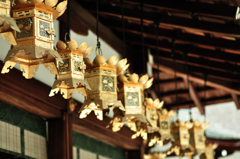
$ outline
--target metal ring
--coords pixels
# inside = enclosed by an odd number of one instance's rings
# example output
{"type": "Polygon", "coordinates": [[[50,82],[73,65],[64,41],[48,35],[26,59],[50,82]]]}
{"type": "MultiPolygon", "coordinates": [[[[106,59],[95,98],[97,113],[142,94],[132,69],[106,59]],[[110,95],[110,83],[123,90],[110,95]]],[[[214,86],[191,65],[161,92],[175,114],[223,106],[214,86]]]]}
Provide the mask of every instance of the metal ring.
{"type": "Polygon", "coordinates": [[[96,47],[95,53],[96,51],[96,57],[98,55],[97,50],[100,49],[100,52],[103,57],[103,53],[101,48],[100,47],[96,47]]]}

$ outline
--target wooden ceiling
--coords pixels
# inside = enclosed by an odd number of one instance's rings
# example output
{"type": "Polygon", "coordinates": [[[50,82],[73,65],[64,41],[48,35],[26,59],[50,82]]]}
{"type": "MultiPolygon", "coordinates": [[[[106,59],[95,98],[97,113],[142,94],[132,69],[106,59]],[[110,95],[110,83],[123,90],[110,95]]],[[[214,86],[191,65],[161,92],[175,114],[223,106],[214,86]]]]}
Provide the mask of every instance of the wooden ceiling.
{"type": "MultiPolygon", "coordinates": [[[[234,100],[237,107],[240,108],[238,98],[240,85],[240,31],[239,20],[240,16],[238,7],[240,1],[234,0],[170,0],[164,1],[144,0],[140,1],[134,0],[123,0],[123,8],[120,0],[101,0],[99,3],[99,36],[123,56],[128,58],[131,64],[131,72],[142,74],[146,73],[144,68],[149,59],[148,52],[149,47],[154,60],[150,64],[153,69],[153,75],[155,78],[154,86],[147,92],[154,98],[158,97],[165,101],[165,107],[169,109],[186,108],[190,106],[197,106],[200,112],[204,113],[204,105],[220,103],[234,100]],[[124,31],[125,41],[123,41],[123,33],[122,14],[124,14],[124,31]],[[141,19],[143,16],[143,28],[141,25],[141,19]],[[175,69],[177,74],[175,79],[175,69]],[[206,86],[204,85],[206,79],[206,86]]],[[[87,35],[89,29],[96,33],[96,0],[85,0],[79,1],[71,0],[69,5],[71,18],[71,27],[74,31],[83,35],[87,35]]],[[[60,18],[62,25],[66,19],[66,14],[60,18]]]]}

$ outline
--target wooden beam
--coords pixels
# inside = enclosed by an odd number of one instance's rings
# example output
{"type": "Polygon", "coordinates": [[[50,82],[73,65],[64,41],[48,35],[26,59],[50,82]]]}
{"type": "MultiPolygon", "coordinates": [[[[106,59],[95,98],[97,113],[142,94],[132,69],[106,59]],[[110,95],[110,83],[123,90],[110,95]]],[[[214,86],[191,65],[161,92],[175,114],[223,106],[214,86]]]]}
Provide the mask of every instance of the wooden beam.
{"type": "MultiPolygon", "coordinates": [[[[240,95],[240,92],[237,85],[237,87],[232,87],[232,84],[228,82],[225,82],[223,81],[210,78],[208,78],[207,82],[206,80],[206,85],[212,87],[219,89],[222,89],[230,93],[234,93],[240,95]]],[[[161,71],[174,75],[174,69],[170,67],[174,67],[173,62],[166,61],[161,59],[159,59],[160,64],[159,67],[159,68],[157,66],[157,64],[152,64],[152,67],[156,69],[158,69],[162,70],[161,71]]],[[[184,65],[176,63],[177,72],[177,76],[183,78],[187,78],[187,76],[185,72],[184,65]]],[[[202,75],[202,77],[198,77],[200,76],[190,74],[189,76],[189,80],[194,82],[197,83],[204,85],[204,79],[202,75]]]]}
{"type": "MultiPolygon", "coordinates": [[[[96,34],[96,18],[91,14],[87,8],[83,8],[76,0],[71,0],[71,2],[69,6],[70,11],[71,9],[71,14],[75,16],[77,18],[74,18],[75,20],[79,22],[80,21],[89,28],[92,32],[96,34]]],[[[121,40],[108,28],[105,26],[100,22],[98,23],[99,27],[98,30],[100,38],[103,40],[114,49],[118,52],[121,53],[123,52],[123,44],[121,40]]],[[[93,9],[96,6],[94,2],[93,9]]],[[[77,24],[76,26],[78,26],[77,24]]]]}
{"type": "Polygon", "coordinates": [[[48,149],[49,158],[54,159],[60,159],[58,158],[65,159],[72,159],[72,155],[73,149],[72,151],[73,139],[72,131],[73,133],[72,124],[72,114],[68,113],[64,113],[62,118],[48,120],[48,132],[49,136],[48,149]]]}
{"type": "MultiPolygon", "coordinates": [[[[208,49],[201,47],[197,47],[193,45],[188,45],[189,47],[188,52],[189,56],[197,57],[201,57],[214,61],[230,63],[235,62],[233,63],[239,64],[240,58],[240,53],[238,50],[237,52],[228,50],[222,50],[214,48],[215,49],[208,49]]],[[[159,46],[158,48],[160,51],[171,52],[172,45],[170,41],[164,40],[159,40],[159,46]]],[[[156,49],[156,39],[144,38],[144,45],[151,48],[151,53],[156,55],[157,50],[156,49]]],[[[140,36],[138,35],[130,34],[128,33],[127,43],[135,44],[139,46],[142,45],[140,40],[139,39],[140,36]]],[[[184,45],[180,44],[175,44],[175,51],[179,53],[180,52],[181,54],[184,45]]],[[[224,45],[224,43],[221,44],[224,45]]]]}
{"type": "Polygon", "coordinates": [[[206,138],[206,142],[209,143],[217,143],[218,145],[218,146],[217,150],[221,150],[225,149],[226,150],[231,150],[229,151],[234,150],[240,150],[240,145],[239,147],[240,143],[240,140],[222,140],[218,139],[206,138]]]}
{"type": "Polygon", "coordinates": [[[106,120],[101,121],[97,119],[94,113],[90,113],[87,118],[81,119],[79,119],[79,115],[77,112],[80,108],[79,105],[76,109],[77,111],[75,111],[73,119],[73,129],[77,131],[88,136],[90,136],[97,139],[112,145],[128,150],[138,150],[140,145],[142,144],[142,140],[143,139],[139,138],[132,140],[131,137],[134,133],[128,128],[124,126],[119,132],[112,132],[111,128],[106,128],[110,121],[109,119],[104,119],[106,120]]]}
{"type": "MultiPolygon", "coordinates": [[[[237,74],[233,74],[233,71],[232,73],[228,70],[224,69],[224,66],[226,66],[226,68],[232,68],[235,66],[233,65],[228,65],[224,63],[211,61],[209,60],[201,59],[203,58],[188,57],[188,60],[187,65],[190,69],[190,72],[195,72],[204,73],[205,70],[203,69],[206,69],[206,73],[207,73],[209,77],[217,78],[223,80],[233,82],[240,82],[240,80],[235,78],[239,78],[240,76],[240,72],[237,74]],[[215,66],[212,64],[216,64],[215,66]]],[[[170,53],[169,53],[162,51],[161,50],[159,57],[160,58],[166,61],[172,62],[173,60],[170,53]]],[[[176,63],[183,64],[184,66],[185,62],[182,58],[182,55],[180,54],[175,54],[176,56],[176,63]]],[[[154,56],[155,59],[158,57],[154,56]]]]}
{"type": "MultiPolygon", "coordinates": [[[[144,22],[149,23],[151,24],[155,22],[158,17],[161,17],[161,21],[160,26],[170,27],[175,28],[177,28],[190,31],[207,33],[219,35],[224,36],[240,37],[240,33],[239,26],[240,25],[236,24],[225,23],[225,24],[220,23],[216,23],[205,21],[193,19],[177,17],[175,16],[171,16],[158,13],[154,14],[152,13],[154,12],[143,11],[143,16],[144,22]]],[[[121,17],[121,7],[116,5],[116,6],[105,4],[100,4],[99,7],[99,13],[103,15],[107,15],[117,17],[121,17]]],[[[124,14],[127,19],[140,21],[140,13],[139,9],[133,9],[125,8],[124,10],[124,14]]],[[[95,5],[96,4],[87,2],[89,3],[84,2],[85,4],[84,6],[89,10],[95,11],[95,5]]]]}
{"type": "Polygon", "coordinates": [[[192,99],[194,103],[195,106],[198,107],[200,113],[203,114],[205,113],[203,105],[197,94],[197,93],[191,82],[188,83],[188,80],[185,78],[183,79],[187,87],[188,87],[191,99],[188,100],[191,100],[192,99]]]}
{"type": "Polygon", "coordinates": [[[240,110],[240,105],[238,96],[235,94],[231,93],[232,98],[238,110],[239,108],[240,110]]]}
{"type": "MultiPolygon", "coordinates": [[[[44,118],[52,118],[61,117],[61,111],[65,109],[66,102],[67,101],[62,98],[60,94],[57,95],[53,97],[49,97],[48,95],[50,91],[51,88],[40,82],[35,79],[26,79],[22,76],[22,72],[19,71],[14,68],[7,74],[0,74],[0,100],[7,103],[27,111],[31,113],[35,114],[44,118]]],[[[0,68],[2,68],[3,64],[0,60],[0,68]]]]}
{"type": "MultiPolygon", "coordinates": [[[[218,4],[213,4],[197,2],[180,0],[157,1],[154,0],[145,0],[141,1],[144,5],[149,7],[156,8],[161,10],[180,11],[188,13],[192,15],[206,15],[211,17],[226,18],[234,20],[237,17],[238,20],[239,13],[237,13],[237,6],[233,6],[218,4]],[[224,13],[223,11],[224,9],[224,13]]],[[[139,5],[139,0],[125,0],[122,2],[132,4],[139,5]]],[[[118,1],[120,0],[115,0],[118,1]]]]}
{"type": "MultiPolygon", "coordinates": [[[[232,99],[230,95],[227,95],[223,97],[211,98],[206,100],[205,102],[205,106],[211,105],[214,104],[224,103],[227,102],[232,101],[232,99]]],[[[188,109],[190,104],[194,106],[195,107],[193,104],[195,104],[191,101],[188,101],[188,102],[176,104],[177,103],[170,104],[166,104],[163,106],[170,110],[186,109],[188,109]]]]}
{"type": "MultiPolygon", "coordinates": [[[[199,46],[203,46],[212,48],[227,49],[236,51],[240,52],[240,50],[239,41],[234,39],[229,40],[221,38],[211,37],[200,35],[191,34],[186,32],[170,30],[168,29],[158,28],[158,33],[159,39],[163,39],[171,41],[171,40],[174,34],[175,42],[177,44],[190,44],[199,46]]],[[[125,31],[127,32],[141,35],[141,28],[140,24],[134,23],[130,23],[126,21],[125,20],[124,26],[125,24],[125,31]]],[[[122,32],[121,22],[119,18],[119,20],[113,20],[109,21],[109,19],[101,19],[102,22],[109,27],[118,30],[122,32]]],[[[151,37],[155,39],[156,33],[156,28],[152,25],[145,25],[143,29],[144,29],[144,33],[145,37],[151,37]]]]}

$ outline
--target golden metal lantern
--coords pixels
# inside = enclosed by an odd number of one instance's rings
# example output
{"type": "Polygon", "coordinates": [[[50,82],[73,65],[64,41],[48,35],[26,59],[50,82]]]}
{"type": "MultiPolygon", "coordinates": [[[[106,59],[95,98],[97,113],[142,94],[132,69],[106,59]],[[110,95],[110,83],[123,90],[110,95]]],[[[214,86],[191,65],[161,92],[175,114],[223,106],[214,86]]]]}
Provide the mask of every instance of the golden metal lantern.
{"type": "Polygon", "coordinates": [[[185,122],[181,121],[177,120],[179,121],[173,122],[171,130],[172,132],[173,138],[174,136],[175,142],[174,141],[173,146],[178,146],[180,150],[180,158],[185,155],[190,157],[191,158],[194,153],[194,149],[189,142],[190,137],[189,130],[190,129],[193,127],[193,123],[191,122],[185,122]]]}
{"type": "Polygon", "coordinates": [[[64,98],[67,99],[71,98],[73,93],[75,93],[75,88],[78,92],[78,93],[82,92],[82,95],[86,96],[86,89],[91,89],[87,82],[85,81],[84,77],[86,66],[83,60],[83,58],[89,55],[92,51],[92,47],[91,45],[88,49],[87,47],[87,43],[85,42],[78,46],[77,42],[73,40],[72,41],[65,43],[61,41],[58,41],[57,46],[58,52],[64,63],[59,63],[61,62],[57,61],[58,74],[56,75],[56,79],[54,83],[51,91],[49,95],[49,96],[53,96],[60,91],[64,98]]]}
{"type": "Polygon", "coordinates": [[[170,118],[174,117],[176,113],[172,110],[168,111],[167,109],[163,109],[159,111],[159,127],[161,135],[161,140],[168,140],[170,139],[171,141],[175,141],[175,140],[171,133],[170,118]]]}
{"type": "Polygon", "coordinates": [[[63,62],[57,51],[53,49],[54,37],[55,32],[53,24],[53,21],[65,11],[67,3],[67,1],[64,1],[58,4],[57,7],[54,7],[58,1],[45,0],[45,3],[33,3],[33,1],[28,1],[16,0],[17,5],[12,7],[13,17],[16,21],[17,25],[21,32],[16,32],[17,45],[12,47],[12,48],[8,53],[4,60],[5,64],[2,70],[2,73],[7,73],[14,67],[16,63],[20,63],[20,67],[23,72],[23,76],[28,79],[29,79],[35,76],[35,72],[38,70],[39,64],[43,64],[47,69],[51,69],[51,73],[57,74],[56,64],[55,66],[54,57],[58,61],[63,62]]]}
{"type": "Polygon", "coordinates": [[[11,5],[11,0],[0,0],[0,33],[4,40],[7,40],[7,38],[9,39],[8,43],[12,45],[17,45],[16,39],[14,35],[14,30],[20,32],[20,31],[13,18],[12,19],[10,15],[11,5]]]}
{"type": "Polygon", "coordinates": [[[148,146],[150,146],[150,147],[157,143],[162,146],[161,135],[159,131],[159,127],[158,120],[159,122],[158,112],[162,107],[164,103],[164,101],[159,102],[161,101],[158,98],[153,101],[153,99],[151,98],[145,98],[145,102],[144,102],[146,109],[146,117],[148,121],[151,125],[148,126],[148,137],[149,141],[148,146]]]}
{"type": "MultiPolygon", "coordinates": [[[[119,64],[118,59],[115,55],[110,57],[106,62],[105,58],[101,55],[97,55],[94,60],[93,62],[89,59],[88,58],[84,58],[84,60],[87,66],[85,77],[91,88],[91,90],[87,90],[87,96],[80,110],[79,109],[80,114],[79,118],[84,118],[88,115],[93,111],[99,120],[103,120],[103,118],[107,116],[111,118],[115,118],[118,111],[123,116],[125,110],[120,100],[118,100],[117,91],[117,75],[126,69],[130,65],[126,65],[127,61],[124,59],[126,62],[123,66],[123,68],[120,68],[113,65],[119,64]]],[[[96,55],[97,53],[97,48],[96,50],[96,55]]]]}
{"type": "Polygon", "coordinates": [[[200,124],[197,120],[193,122],[193,127],[189,130],[190,136],[190,143],[195,150],[196,155],[197,154],[199,154],[203,153],[203,152],[205,148],[205,144],[206,138],[204,134],[204,130],[206,130],[209,126],[210,125],[205,122],[205,121],[200,124]]]}
{"type": "Polygon", "coordinates": [[[119,75],[118,78],[119,83],[118,88],[119,88],[118,97],[122,102],[124,105],[126,110],[125,115],[124,117],[120,119],[118,123],[117,122],[113,124],[113,128],[117,127],[116,128],[116,130],[120,130],[123,125],[123,123],[126,123],[129,128],[136,133],[132,135],[132,139],[136,139],[135,138],[140,136],[145,140],[147,139],[148,127],[150,124],[147,120],[145,115],[144,94],[144,89],[145,89],[149,88],[152,84],[153,80],[153,78],[149,79],[148,75],[145,75],[140,78],[140,80],[138,75],[134,73],[134,74],[128,76],[124,75],[119,75]]]}

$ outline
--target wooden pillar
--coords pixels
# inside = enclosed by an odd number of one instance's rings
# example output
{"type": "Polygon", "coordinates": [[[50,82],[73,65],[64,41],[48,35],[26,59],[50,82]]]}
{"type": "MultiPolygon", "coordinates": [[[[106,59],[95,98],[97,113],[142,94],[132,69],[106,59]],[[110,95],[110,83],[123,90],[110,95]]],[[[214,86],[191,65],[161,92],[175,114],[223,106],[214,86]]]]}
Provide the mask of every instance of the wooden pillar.
{"type": "Polygon", "coordinates": [[[126,159],[144,159],[145,150],[145,146],[143,142],[142,146],[141,144],[139,150],[135,150],[127,151],[126,155],[126,159]]]}
{"type": "Polygon", "coordinates": [[[71,110],[69,110],[69,106],[68,105],[68,109],[65,113],[64,111],[62,118],[50,119],[48,121],[48,136],[49,140],[48,145],[48,151],[49,157],[47,158],[56,159],[72,159],[73,157],[72,153],[73,151],[72,149],[73,145],[73,138],[72,131],[73,133],[72,123],[72,119],[73,119],[71,110]]]}

